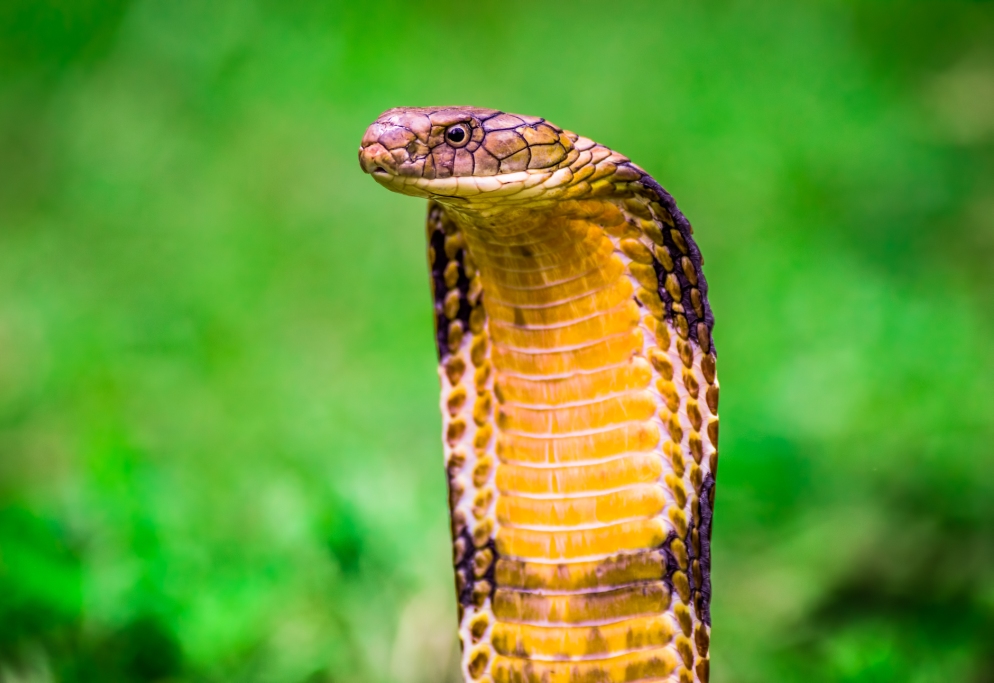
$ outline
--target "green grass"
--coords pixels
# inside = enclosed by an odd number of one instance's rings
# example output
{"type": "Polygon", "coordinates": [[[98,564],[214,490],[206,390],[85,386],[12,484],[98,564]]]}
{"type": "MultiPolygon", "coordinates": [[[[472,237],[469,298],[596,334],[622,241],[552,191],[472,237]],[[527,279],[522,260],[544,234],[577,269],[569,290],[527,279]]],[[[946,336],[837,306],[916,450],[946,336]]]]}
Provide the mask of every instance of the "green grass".
{"type": "Polygon", "coordinates": [[[355,153],[364,128],[383,110],[397,105],[472,104],[543,116],[631,156],[671,191],[694,223],[711,285],[722,388],[722,460],[714,539],[713,677],[717,683],[994,681],[994,478],[994,3],[977,1],[549,3],[378,3],[363,11],[333,2],[7,0],[0,9],[0,681],[243,681],[265,683],[442,683],[451,679],[455,621],[421,201],[389,194],[360,172],[355,153]]]}

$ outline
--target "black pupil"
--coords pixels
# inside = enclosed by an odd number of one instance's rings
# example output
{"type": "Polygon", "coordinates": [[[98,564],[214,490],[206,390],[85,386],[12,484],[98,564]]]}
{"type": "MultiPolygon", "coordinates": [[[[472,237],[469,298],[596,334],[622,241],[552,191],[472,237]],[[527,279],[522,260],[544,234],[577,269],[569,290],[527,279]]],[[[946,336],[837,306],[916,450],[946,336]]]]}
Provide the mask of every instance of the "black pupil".
{"type": "Polygon", "coordinates": [[[458,143],[462,142],[465,138],[466,134],[464,129],[460,126],[456,126],[451,128],[447,132],[447,136],[450,141],[454,143],[458,143]]]}

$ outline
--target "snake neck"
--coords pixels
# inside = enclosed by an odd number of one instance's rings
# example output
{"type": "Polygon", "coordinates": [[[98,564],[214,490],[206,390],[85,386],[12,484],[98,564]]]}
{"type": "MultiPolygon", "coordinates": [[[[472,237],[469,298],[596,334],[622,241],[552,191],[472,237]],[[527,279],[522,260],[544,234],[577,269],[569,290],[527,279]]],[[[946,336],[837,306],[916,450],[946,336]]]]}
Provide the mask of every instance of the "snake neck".
{"type": "MultiPolygon", "coordinates": [[[[616,680],[655,677],[671,672],[675,659],[664,647],[673,636],[674,623],[659,614],[669,606],[674,565],[667,546],[672,526],[660,516],[668,500],[660,485],[664,463],[656,452],[662,435],[651,385],[655,375],[645,356],[657,340],[646,327],[629,270],[617,252],[617,233],[626,220],[619,207],[605,200],[558,205],[545,210],[481,215],[452,212],[471,266],[482,284],[481,306],[486,320],[469,321],[473,336],[462,344],[476,372],[477,385],[466,405],[472,405],[474,450],[463,470],[473,473],[474,500],[469,516],[454,512],[457,552],[457,579],[468,632],[488,633],[498,655],[494,663],[495,680],[512,680],[527,657],[579,657],[581,669],[616,680]],[[480,547],[463,562],[460,547],[480,547]],[[484,557],[484,572],[467,560],[484,557]]],[[[468,652],[469,671],[482,655],[468,652]]]]}
{"type": "Polygon", "coordinates": [[[484,305],[490,321],[499,327],[535,328],[555,318],[555,322],[568,322],[568,315],[561,305],[603,287],[610,280],[623,281],[624,264],[612,255],[615,247],[606,230],[625,221],[621,211],[608,202],[547,203],[495,208],[488,210],[466,211],[450,208],[448,214],[464,239],[471,266],[479,271],[485,292],[484,305]],[[514,309],[509,321],[502,315],[507,308],[514,309]]]}

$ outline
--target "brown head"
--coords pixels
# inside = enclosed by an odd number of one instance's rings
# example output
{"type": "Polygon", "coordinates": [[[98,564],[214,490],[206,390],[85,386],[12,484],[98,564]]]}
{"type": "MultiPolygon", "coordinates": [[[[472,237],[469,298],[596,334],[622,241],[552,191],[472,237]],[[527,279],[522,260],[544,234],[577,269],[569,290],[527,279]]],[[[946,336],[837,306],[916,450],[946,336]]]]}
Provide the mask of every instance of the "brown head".
{"type": "Polygon", "coordinates": [[[555,186],[554,174],[575,160],[574,144],[579,137],[540,118],[471,107],[446,107],[442,108],[394,108],[383,113],[365,132],[359,152],[360,165],[379,182],[392,190],[417,196],[440,198],[475,197],[499,190],[508,183],[516,184],[528,179],[555,186]]]}

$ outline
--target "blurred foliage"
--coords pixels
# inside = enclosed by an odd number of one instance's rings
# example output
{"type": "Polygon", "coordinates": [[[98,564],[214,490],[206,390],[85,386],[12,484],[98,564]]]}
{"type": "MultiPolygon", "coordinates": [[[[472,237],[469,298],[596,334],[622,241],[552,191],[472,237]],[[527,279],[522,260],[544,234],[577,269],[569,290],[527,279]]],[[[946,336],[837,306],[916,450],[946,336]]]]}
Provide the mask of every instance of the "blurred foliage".
{"type": "Polygon", "coordinates": [[[359,172],[355,152],[364,128],[382,109],[403,104],[473,104],[544,116],[632,156],[671,190],[696,226],[711,286],[723,387],[722,460],[715,533],[713,672],[717,682],[994,682],[994,2],[964,1],[570,3],[352,3],[256,0],[6,0],[0,4],[0,681],[251,681],[279,683],[452,682],[454,613],[421,202],[387,193],[359,172]]]}

